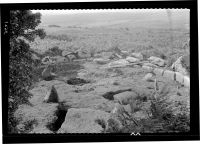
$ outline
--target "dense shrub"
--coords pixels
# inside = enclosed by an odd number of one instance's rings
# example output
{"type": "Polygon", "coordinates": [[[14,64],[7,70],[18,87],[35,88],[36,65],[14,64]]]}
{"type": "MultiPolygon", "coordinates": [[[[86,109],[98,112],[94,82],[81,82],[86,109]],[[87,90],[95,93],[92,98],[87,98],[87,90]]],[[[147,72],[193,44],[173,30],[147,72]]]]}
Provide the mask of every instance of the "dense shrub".
{"type": "Polygon", "coordinates": [[[43,57],[48,56],[61,56],[62,55],[62,51],[63,50],[59,49],[60,48],[56,46],[54,47],[53,47],[46,51],[45,52],[43,55],[43,57]]]}
{"type": "Polygon", "coordinates": [[[33,41],[36,36],[37,35],[38,35],[42,38],[46,37],[45,36],[45,32],[41,29],[35,29],[36,26],[40,23],[40,19],[41,15],[39,13],[33,14],[31,11],[27,10],[15,10],[10,12],[10,39],[9,60],[9,85],[8,106],[8,132],[11,133],[15,133],[19,130],[16,129],[17,121],[14,116],[15,111],[19,105],[24,103],[28,103],[28,99],[31,95],[27,92],[29,87],[32,83],[32,78],[34,66],[35,65],[33,60],[32,59],[32,53],[30,49],[29,44],[25,41],[33,41]]]}

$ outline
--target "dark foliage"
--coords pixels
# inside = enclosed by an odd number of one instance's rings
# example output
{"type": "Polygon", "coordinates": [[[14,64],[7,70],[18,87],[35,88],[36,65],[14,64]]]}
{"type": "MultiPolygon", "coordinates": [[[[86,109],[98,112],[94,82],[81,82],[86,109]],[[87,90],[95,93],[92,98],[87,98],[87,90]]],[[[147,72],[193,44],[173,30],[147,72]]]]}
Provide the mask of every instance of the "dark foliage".
{"type": "Polygon", "coordinates": [[[62,56],[62,51],[63,50],[59,49],[60,48],[56,46],[54,47],[53,47],[46,51],[45,52],[43,55],[43,57],[48,56],[62,56]]]}
{"type": "Polygon", "coordinates": [[[35,29],[38,24],[40,23],[40,19],[41,15],[38,13],[34,14],[29,10],[15,10],[10,12],[10,38],[9,61],[9,85],[8,108],[8,132],[11,133],[16,133],[17,131],[16,126],[17,122],[15,119],[13,114],[19,105],[24,103],[28,103],[28,99],[31,95],[28,93],[28,89],[32,83],[33,82],[32,78],[33,74],[33,71],[35,64],[32,58],[32,52],[28,43],[26,42],[33,41],[36,36],[39,35],[41,39],[45,37],[45,32],[41,29],[35,29]]]}
{"type": "Polygon", "coordinates": [[[67,79],[67,83],[71,85],[81,85],[86,84],[91,82],[88,81],[83,79],[77,78],[72,78],[68,80],[67,79]]]}

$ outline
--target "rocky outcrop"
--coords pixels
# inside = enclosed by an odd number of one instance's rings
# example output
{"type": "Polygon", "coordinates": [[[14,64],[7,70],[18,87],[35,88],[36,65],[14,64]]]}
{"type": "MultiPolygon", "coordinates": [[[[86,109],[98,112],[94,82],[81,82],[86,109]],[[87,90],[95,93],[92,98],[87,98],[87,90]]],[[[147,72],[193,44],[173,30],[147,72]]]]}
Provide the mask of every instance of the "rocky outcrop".
{"type": "Polygon", "coordinates": [[[128,61],[124,59],[120,59],[120,60],[115,61],[108,64],[108,67],[123,67],[129,64],[129,62],[128,61]]]}
{"type": "Polygon", "coordinates": [[[148,81],[152,81],[153,74],[151,73],[147,73],[149,74],[146,74],[144,78],[143,79],[143,80],[148,81]]]}
{"type": "Polygon", "coordinates": [[[95,63],[100,64],[107,64],[109,61],[109,59],[97,58],[93,60],[95,63]]]}
{"type": "Polygon", "coordinates": [[[157,65],[161,67],[165,66],[165,60],[162,59],[158,57],[152,56],[148,59],[152,64],[153,64],[157,65]]]}
{"type": "Polygon", "coordinates": [[[51,57],[51,60],[55,63],[60,63],[66,61],[66,58],[61,56],[53,56],[55,57],[51,57]]]}
{"type": "Polygon", "coordinates": [[[136,58],[140,60],[143,60],[143,55],[140,53],[131,53],[131,56],[136,58]]]}
{"type": "Polygon", "coordinates": [[[49,103],[58,103],[59,101],[59,99],[57,91],[54,86],[52,86],[50,92],[49,90],[44,98],[44,102],[49,103]]]}
{"type": "Polygon", "coordinates": [[[175,75],[174,71],[166,70],[163,72],[163,77],[164,77],[171,80],[176,80],[174,79],[175,75]]]}
{"type": "Polygon", "coordinates": [[[41,75],[43,80],[50,81],[54,79],[57,75],[56,74],[51,72],[51,68],[52,69],[50,65],[47,65],[49,66],[45,66],[47,67],[43,70],[41,75]]]}
{"type": "Polygon", "coordinates": [[[148,72],[152,72],[154,68],[153,68],[150,66],[143,65],[142,68],[148,71],[148,72]]]}
{"type": "Polygon", "coordinates": [[[164,70],[163,69],[155,68],[153,71],[154,74],[158,76],[163,76],[164,70]]]}
{"type": "Polygon", "coordinates": [[[141,61],[139,59],[132,57],[127,57],[126,60],[131,63],[137,62],[141,61]]]}
{"type": "Polygon", "coordinates": [[[129,52],[127,51],[121,50],[121,54],[122,53],[126,55],[129,55],[129,52]]]}
{"type": "Polygon", "coordinates": [[[184,81],[183,82],[184,86],[189,87],[190,87],[190,78],[188,76],[184,76],[184,81]]]}
{"type": "Polygon", "coordinates": [[[179,72],[175,72],[173,71],[167,70],[156,68],[154,68],[146,66],[143,66],[141,67],[147,70],[149,70],[149,72],[153,72],[156,76],[161,76],[169,80],[176,81],[181,84],[185,86],[186,87],[190,87],[190,78],[187,76],[186,76],[179,72]]]}
{"type": "MultiPolygon", "coordinates": [[[[113,121],[119,124],[119,128],[124,126],[123,120],[126,120],[130,114],[137,120],[146,119],[148,116],[145,110],[149,110],[150,106],[146,108],[146,103],[144,102],[149,100],[148,95],[150,97],[154,83],[147,82],[155,76],[158,81],[159,88],[164,83],[168,83],[171,87],[172,91],[169,96],[176,91],[176,83],[169,80],[172,79],[188,87],[190,86],[190,79],[179,72],[170,71],[159,68],[159,66],[149,62],[140,60],[139,58],[131,57],[140,61],[136,63],[131,63],[124,59],[119,60],[114,62],[114,69],[113,67],[106,69],[99,69],[105,65],[97,65],[94,61],[83,63],[84,68],[76,70],[78,77],[69,77],[66,75],[61,78],[66,78],[66,81],[54,80],[49,81],[43,80],[35,84],[36,86],[29,91],[33,96],[29,100],[32,106],[21,106],[16,112],[16,117],[20,120],[18,127],[22,131],[26,130],[27,124],[31,125],[29,132],[34,133],[100,133],[105,131],[109,124],[113,125],[113,121]],[[58,107],[62,102],[63,110],[58,111],[58,107]],[[121,113],[125,114],[124,117],[113,116],[121,113]],[[137,68],[131,65],[137,65],[137,68]],[[142,81],[143,78],[147,80],[142,81]],[[113,77],[112,74],[116,74],[113,77]],[[68,111],[64,110],[68,108],[68,111]]],[[[43,76],[44,76],[46,72],[50,75],[52,73],[50,69],[45,69],[43,76]]],[[[71,63],[61,63],[66,67],[70,66],[71,70],[71,63]]],[[[60,74],[57,69],[57,73],[60,77],[60,74]]],[[[187,88],[181,87],[182,90],[187,88]]],[[[109,67],[106,63],[105,67],[109,67]]],[[[179,99],[183,99],[182,95],[179,99]]],[[[183,96],[184,91],[181,93],[183,96]]],[[[116,130],[115,126],[113,130],[116,130]]]]}
{"type": "Polygon", "coordinates": [[[150,63],[145,63],[147,62],[143,63],[143,66],[153,67],[154,68],[159,67],[157,65],[150,63]]]}
{"type": "Polygon", "coordinates": [[[133,112],[131,107],[130,104],[125,105],[123,106],[125,111],[129,113],[132,113],[133,112]]]}
{"type": "Polygon", "coordinates": [[[106,112],[98,110],[95,110],[87,108],[83,108],[79,109],[75,108],[70,108],[72,109],[69,109],[64,122],[61,127],[58,133],[99,133],[103,132],[105,128],[98,122],[99,120],[104,121],[106,122],[108,119],[110,114],[106,112]]]}
{"type": "Polygon", "coordinates": [[[88,75],[89,72],[87,70],[83,69],[82,69],[78,71],[77,75],[79,78],[83,78],[87,75],[88,75]]]}
{"type": "Polygon", "coordinates": [[[189,67],[189,58],[188,57],[190,56],[186,57],[187,56],[184,57],[182,56],[178,58],[177,61],[172,64],[171,68],[175,70],[173,71],[179,72],[185,75],[188,75],[188,71],[187,71],[186,67],[189,67]]]}
{"type": "Polygon", "coordinates": [[[62,56],[64,57],[70,54],[70,52],[65,50],[63,51],[62,52],[62,56]]]}
{"type": "Polygon", "coordinates": [[[63,51],[62,54],[62,56],[66,58],[67,59],[69,60],[67,61],[73,61],[75,59],[79,59],[80,58],[79,53],[78,51],[74,52],[63,51]]]}

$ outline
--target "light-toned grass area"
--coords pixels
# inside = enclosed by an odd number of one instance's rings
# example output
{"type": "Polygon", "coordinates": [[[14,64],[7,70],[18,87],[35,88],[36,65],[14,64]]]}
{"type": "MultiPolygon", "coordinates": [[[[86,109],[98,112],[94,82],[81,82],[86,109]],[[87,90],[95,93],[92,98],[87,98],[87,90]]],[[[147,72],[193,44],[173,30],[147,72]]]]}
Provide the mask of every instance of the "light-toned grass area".
{"type": "Polygon", "coordinates": [[[107,51],[117,46],[119,49],[124,50],[131,52],[141,52],[148,57],[153,55],[169,59],[169,55],[172,56],[171,51],[173,48],[174,56],[176,57],[189,52],[189,48],[183,49],[184,44],[188,41],[190,35],[187,34],[188,30],[182,29],[175,29],[171,30],[167,28],[160,29],[152,28],[129,28],[128,30],[120,28],[99,28],[88,28],[87,30],[83,30],[79,28],[71,30],[70,28],[67,28],[62,31],[55,34],[49,33],[44,40],[36,39],[31,45],[32,48],[41,53],[44,53],[45,51],[54,47],[57,47],[62,50],[73,51],[79,50],[88,53],[92,51],[96,53],[100,52],[107,51]]]}

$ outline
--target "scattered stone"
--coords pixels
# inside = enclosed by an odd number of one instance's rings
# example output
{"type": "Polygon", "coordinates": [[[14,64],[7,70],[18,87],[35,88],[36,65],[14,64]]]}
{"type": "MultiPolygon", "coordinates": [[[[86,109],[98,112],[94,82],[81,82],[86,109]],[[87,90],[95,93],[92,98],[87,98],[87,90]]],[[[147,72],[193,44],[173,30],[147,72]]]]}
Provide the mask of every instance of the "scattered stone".
{"type": "Polygon", "coordinates": [[[152,81],[153,74],[152,73],[148,73],[148,75],[147,73],[143,79],[145,81],[152,82],[153,80],[152,81]]]}
{"type": "Polygon", "coordinates": [[[68,56],[70,62],[74,61],[76,58],[74,55],[70,54],[68,56]]]}
{"type": "Polygon", "coordinates": [[[126,60],[131,63],[137,62],[141,61],[139,59],[132,57],[127,57],[126,60]]]}
{"type": "Polygon", "coordinates": [[[66,51],[62,51],[62,56],[64,57],[71,53],[71,52],[66,51]]]}
{"type": "Polygon", "coordinates": [[[174,71],[165,70],[163,74],[163,77],[168,78],[166,79],[174,80],[175,76],[175,75],[174,71]]]}
{"type": "Polygon", "coordinates": [[[143,55],[140,53],[133,53],[130,55],[140,60],[143,60],[143,55]]]}
{"type": "Polygon", "coordinates": [[[109,113],[98,110],[95,110],[87,108],[75,109],[77,108],[71,108],[69,109],[64,122],[61,127],[59,131],[60,131],[63,133],[100,133],[104,131],[104,129],[101,125],[96,122],[97,119],[101,119],[105,121],[107,121],[109,117],[110,114],[109,113]]]}
{"type": "Polygon", "coordinates": [[[142,68],[143,68],[149,71],[150,72],[154,71],[153,70],[153,68],[152,67],[143,65],[142,68]]]}
{"type": "Polygon", "coordinates": [[[33,129],[30,133],[37,134],[53,134],[53,132],[46,127],[37,127],[33,129]]]}
{"type": "Polygon", "coordinates": [[[156,68],[152,71],[158,76],[162,76],[164,72],[164,70],[162,69],[156,68]]]}
{"type": "Polygon", "coordinates": [[[88,70],[82,69],[78,72],[77,76],[80,78],[84,78],[85,76],[86,75],[90,72],[86,71],[88,70]]]}
{"type": "Polygon", "coordinates": [[[55,113],[55,114],[57,118],[58,119],[56,119],[53,121],[47,124],[46,127],[50,130],[54,132],[57,132],[60,128],[62,124],[65,120],[66,115],[68,110],[68,107],[63,105],[64,104],[60,103],[56,112],[55,113]]]}
{"type": "Polygon", "coordinates": [[[178,58],[177,61],[172,64],[171,68],[175,70],[177,72],[179,72],[185,75],[188,75],[188,71],[187,70],[184,66],[185,64],[186,66],[189,65],[189,64],[188,60],[189,61],[188,57],[184,57],[182,56],[178,58]]]}
{"type": "Polygon", "coordinates": [[[127,51],[122,50],[121,53],[128,55],[129,55],[129,52],[127,51]]]}
{"type": "Polygon", "coordinates": [[[129,52],[127,51],[121,51],[119,54],[123,57],[121,58],[126,58],[129,54],[129,52]]]}
{"type": "Polygon", "coordinates": [[[188,76],[184,76],[184,86],[186,87],[190,87],[190,78],[188,76]]]}
{"type": "Polygon", "coordinates": [[[47,56],[42,59],[42,64],[46,64],[44,65],[48,64],[51,64],[52,62],[49,56],[47,56]]]}
{"type": "Polygon", "coordinates": [[[124,59],[120,59],[120,60],[115,61],[108,64],[108,67],[122,67],[127,65],[130,63],[128,61],[124,59]]]}
{"type": "Polygon", "coordinates": [[[124,108],[121,104],[117,103],[115,103],[114,109],[110,112],[113,114],[118,114],[123,112],[124,108]]]}
{"type": "Polygon", "coordinates": [[[141,110],[134,113],[134,118],[138,119],[136,120],[147,119],[148,118],[148,114],[141,110]]]}
{"type": "Polygon", "coordinates": [[[190,54],[186,55],[184,55],[182,61],[185,66],[190,68],[190,54]]]}
{"type": "Polygon", "coordinates": [[[44,99],[44,102],[48,103],[52,102],[53,103],[58,103],[59,101],[58,93],[57,92],[54,86],[52,86],[50,91],[48,91],[44,99]]]}
{"type": "Polygon", "coordinates": [[[122,59],[124,57],[119,54],[116,53],[113,55],[120,59],[122,59]]]}
{"type": "Polygon", "coordinates": [[[94,56],[96,58],[101,58],[103,56],[99,53],[95,53],[94,56]]]}
{"type": "Polygon", "coordinates": [[[157,68],[158,66],[154,64],[150,63],[143,63],[143,66],[149,66],[147,67],[157,68]]]}
{"type": "Polygon", "coordinates": [[[115,80],[116,81],[112,81],[112,85],[120,85],[120,83],[119,82],[115,80]]]}
{"type": "Polygon", "coordinates": [[[81,85],[85,84],[90,83],[89,81],[79,78],[72,78],[68,80],[67,79],[67,83],[71,85],[81,85]]]}
{"type": "Polygon", "coordinates": [[[176,72],[175,73],[175,81],[180,82],[178,83],[183,84],[184,82],[184,75],[182,73],[176,72]]]}
{"type": "Polygon", "coordinates": [[[125,105],[130,104],[137,95],[135,92],[127,91],[125,92],[124,92],[114,95],[114,100],[118,101],[119,103],[125,105]]]}
{"type": "Polygon", "coordinates": [[[127,113],[132,113],[132,109],[130,105],[130,104],[126,105],[123,106],[125,111],[129,112],[127,113]]]}
{"type": "Polygon", "coordinates": [[[51,72],[51,68],[52,69],[50,65],[49,65],[43,70],[41,75],[43,80],[50,81],[54,79],[56,79],[54,78],[58,76],[56,74],[51,72]]]}
{"type": "Polygon", "coordinates": [[[97,58],[93,60],[95,63],[100,64],[106,64],[110,61],[108,59],[98,58],[97,58]]]}
{"type": "Polygon", "coordinates": [[[147,59],[150,61],[152,62],[150,63],[163,67],[165,64],[165,60],[162,59],[158,57],[152,56],[151,57],[147,59]]]}
{"type": "Polygon", "coordinates": [[[51,57],[52,61],[54,61],[56,63],[64,62],[66,59],[65,57],[59,56],[53,56],[55,57],[51,57]]]}

